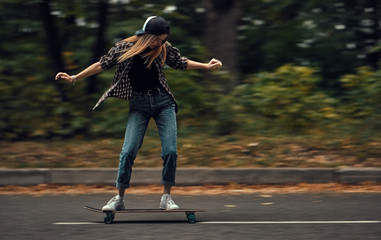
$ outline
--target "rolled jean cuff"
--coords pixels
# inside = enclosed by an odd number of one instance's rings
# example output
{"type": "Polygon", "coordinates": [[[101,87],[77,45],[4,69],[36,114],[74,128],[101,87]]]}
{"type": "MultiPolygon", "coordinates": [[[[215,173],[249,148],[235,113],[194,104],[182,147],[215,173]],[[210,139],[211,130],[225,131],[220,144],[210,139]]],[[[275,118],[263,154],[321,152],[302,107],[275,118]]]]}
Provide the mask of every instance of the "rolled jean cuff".
{"type": "Polygon", "coordinates": [[[160,180],[162,181],[160,181],[162,185],[167,186],[175,186],[175,182],[173,181],[174,182],[169,182],[162,179],[160,180]]]}
{"type": "Polygon", "coordinates": [[[125,189],[130,187],[130,184],[123,184],[116,182],[115,187],[118,189],[125,189]]]}

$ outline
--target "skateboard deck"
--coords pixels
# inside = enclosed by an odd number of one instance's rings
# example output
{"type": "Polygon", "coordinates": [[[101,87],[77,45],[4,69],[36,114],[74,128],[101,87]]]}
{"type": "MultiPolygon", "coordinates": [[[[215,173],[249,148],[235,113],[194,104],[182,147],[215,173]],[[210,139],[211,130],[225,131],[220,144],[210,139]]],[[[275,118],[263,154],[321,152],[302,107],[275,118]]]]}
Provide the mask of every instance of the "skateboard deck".
{"type": "Polygon", "coordinates": [[[105,216],[104,221],[106,224],[112,224],[116,213],[168,213],[177,213],[182,212],[186,214],[188,224],[189,223],[194,223],[196,222],[195,213],[198,212],[205,212],[205,210],[197,209],[182,209],[172,210],[152,209],[128,209],[113,211],[102,211],[101,209],[88,206],[84,206],[84,209],[89,210],[95,212],[102,213],[106,214],[106,218],[105,216]]]}

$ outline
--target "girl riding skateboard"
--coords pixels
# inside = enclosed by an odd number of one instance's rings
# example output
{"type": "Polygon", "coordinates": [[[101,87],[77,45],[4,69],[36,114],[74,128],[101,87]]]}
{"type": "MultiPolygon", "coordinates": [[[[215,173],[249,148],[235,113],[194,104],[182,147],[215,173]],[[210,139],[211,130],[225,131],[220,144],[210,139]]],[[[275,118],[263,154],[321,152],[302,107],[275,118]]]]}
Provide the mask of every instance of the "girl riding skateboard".
{"type": "Polygon", "coordinates": [[[106,55],[102,56],[99,61],[91,65],[76,75],[71,75],[61,72],[56,75],[55,80],[62,79],[74,83],[78,80],[101,72],[116,66],[114,78],[111,86],[101,97],[93,109],[97,108],[107,97],[117,97],[129,101],[130,107],[124,141],[119,160],[119,165],[116,186],[118,194],[109,201],[101,210],[107,211],[124,210],[124,201],[125,189],[129,188],[133,163],[142,144],[149,120],[153,118],[156,123],[161,141],[163,166],[161,184],[163,184],[163,195],[159,205],[161,209],[171,210],[180,209],[171,198],[171,190],[175,183],[175,179],[177,156],[177,124],[176,119],[177,105],[163,72],[165,64],[175,69],[218,69],[223,65],[219,60],[213,59],[206,63],[202,63],[190,60],[180,55],[179,50],[171,45],[167,40],[170,30],[169,25],[165,19],[159,16],[152,16],[147,18],[142,28],[133,35],[115,44],[106,55]]]}

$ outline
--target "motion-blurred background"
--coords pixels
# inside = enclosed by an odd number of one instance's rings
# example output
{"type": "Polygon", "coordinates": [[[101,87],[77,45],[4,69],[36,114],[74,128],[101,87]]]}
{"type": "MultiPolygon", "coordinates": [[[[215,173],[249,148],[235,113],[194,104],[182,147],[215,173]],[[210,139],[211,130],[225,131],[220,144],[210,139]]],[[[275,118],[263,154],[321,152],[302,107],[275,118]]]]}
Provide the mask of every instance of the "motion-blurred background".
{"type": "MultiPolygon", "coordinates": [[[[128,113],[128,102],[117,99],[108,99],[96,111],[91,110],[97,100],[111,83],[114,71],[110,70],[80,81],[74,86],[62,81],[54,81],[55,74],[60,71],[76,74],[106,53],[116,42],[134,34],[143,25],[145,18],[151,15],[161,15],[171,23],[169,41],[190,59],[206,62],[214,56],[225,64],[221,70],[212,72],[196,70],[180,71],[166,69],[166,76],[179,105],[179,166],[246,167],[339,167],[343,166],[366,167],[381,167],[380,119],[381,113],[381,71],[379,66],[381,47],[381,2],[374,0],[193,0],[108,0],[30,0],[0,0],[0,91],[1,167],[116,167],[128,113]]],[[[139,157],[146,161],[137,162],[137,166],[160,166],[160,144],[154,124],[149,129],[139,157]]]]}

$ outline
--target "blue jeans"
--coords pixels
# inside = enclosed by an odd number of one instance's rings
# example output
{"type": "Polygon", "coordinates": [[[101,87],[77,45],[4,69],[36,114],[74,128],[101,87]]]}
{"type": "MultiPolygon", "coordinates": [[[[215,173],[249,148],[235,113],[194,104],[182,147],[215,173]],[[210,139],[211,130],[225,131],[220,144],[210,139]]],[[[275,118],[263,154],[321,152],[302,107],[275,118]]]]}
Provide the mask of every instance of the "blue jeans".
{"type": "Polygon", "coordinates": [[[120,156],[120,159],[116,184],[116,188],[121,189],[129,187],[133,163],[142,144],[145,133],[150,119],[153,118],[156,123],[160,137],[162,150],[161,157],[163,160],[163,164],[161,184],[168,186],[175,186],[175,177],[177,157],[177,128],[175,107],[175,103],[173,99],[168,93],[163,90],[160,90],[153,94],[145,94],[133,92],[130,101],[130,108],[124,142],[120,156]]]}

